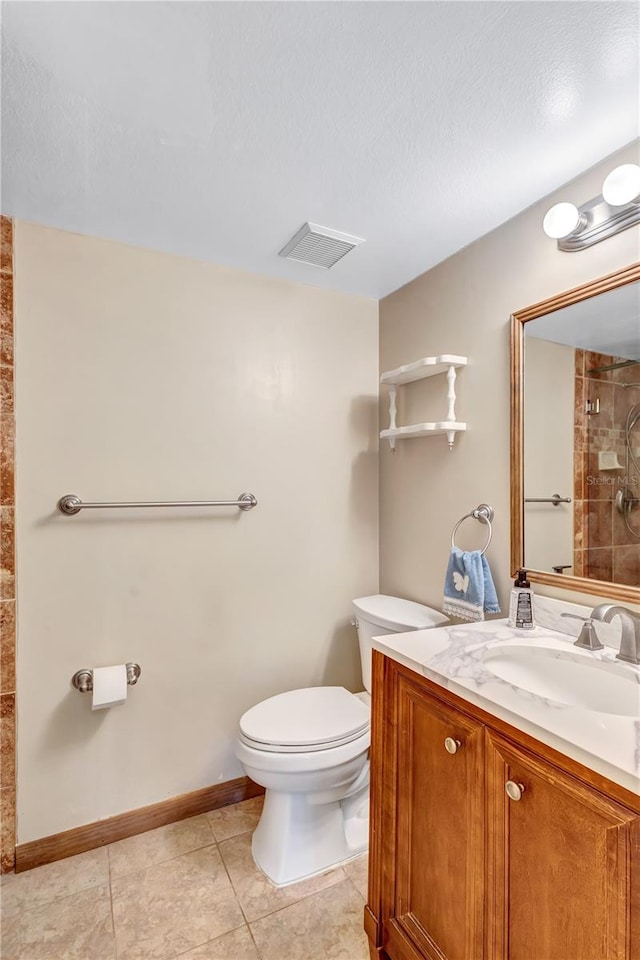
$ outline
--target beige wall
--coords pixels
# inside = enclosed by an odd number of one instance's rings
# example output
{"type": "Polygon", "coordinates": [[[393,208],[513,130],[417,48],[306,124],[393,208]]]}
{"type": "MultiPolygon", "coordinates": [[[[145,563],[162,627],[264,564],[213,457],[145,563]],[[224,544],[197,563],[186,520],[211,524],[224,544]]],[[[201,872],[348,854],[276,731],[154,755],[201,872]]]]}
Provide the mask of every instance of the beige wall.
{"type": "MultiPolygon", "coordinates": [[[[529,336],[525,338],[524,423],[524,498],[548,498],[557,493],[572,500],[571,504],[525,503],[524,512],[525,564],[532,569],[553,572],[553,566],[559,564],[574,565],[574,417],[575,395],[575,348],[529,336]]],[[[571,568],[565,575],[575,573],[571,568]]]]}
{"type": "MultiPolygon", "coordinates": [[[[638,226],[579,253],[562,253],[544,234],[540,224],[548,207],[562,198],[580,204],[600,193],[605,174],[620,162],[638,162],[637,143],[613,157],[386,298],[380,305],[381,371],[431,354],[448,353],[468,355],[470,365],[459,374],[457,416],[469,423],[468,433],[458,437],[451,454],[443,437],[400,441],[393,455],[381,444],[381,590],[435,605],[440,600],[452,526],[458,518],[484,500],[496,510],[494,541],[488,554],[504,610],[510,585],[509,552],[509,488],[510,466],[509,437],[509,319],[511,312],[635,262],[640,255],[638,226]]],[[[400,389],[405,407],[400,423],[439,418],[445,410],[442,385],[433,380],[400,389]]],[[[466,521],[467,541],[461,545],[471,548],[482,542],[482,533],[466,521]]],[[[544,158],[531,157],[531,163],[544,162],[544,158]]]]}
{"type": "Polygon", "coordinates": [[[20,223],[16,224],[18,659],[18,841],[24,842],[242,774],[231,750],[239,715],[260,699],[295,686],[334,683],[360,688],[357,638],[350,624],[351,598],[378,590],[377,481],[377,302],[20,223]],[[73,492],[86,500],[205,499],[232,498],[245,490],[256,494],[260,506],[246,514],[231,509],[90,512],[65,518],[54,509],[60,495],[73,492]],[[144,673],[125,706],[92,714],[89,697],[70,689],[70,677],[79,667],[138,660],[144,673]]]}

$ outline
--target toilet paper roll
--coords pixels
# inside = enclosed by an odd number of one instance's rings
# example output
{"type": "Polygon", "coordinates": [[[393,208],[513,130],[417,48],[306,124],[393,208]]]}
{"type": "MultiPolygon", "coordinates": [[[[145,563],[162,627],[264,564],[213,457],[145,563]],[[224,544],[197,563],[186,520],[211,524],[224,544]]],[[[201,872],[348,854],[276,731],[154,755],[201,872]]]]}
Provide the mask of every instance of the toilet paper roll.
{"type": "Polygon", "coordinates": [[[124,703],[127,696],[127,675],[125,663],[113,666],[103,667],[93,667],[93,674],[92,710],[103,709],[124,703]]]}

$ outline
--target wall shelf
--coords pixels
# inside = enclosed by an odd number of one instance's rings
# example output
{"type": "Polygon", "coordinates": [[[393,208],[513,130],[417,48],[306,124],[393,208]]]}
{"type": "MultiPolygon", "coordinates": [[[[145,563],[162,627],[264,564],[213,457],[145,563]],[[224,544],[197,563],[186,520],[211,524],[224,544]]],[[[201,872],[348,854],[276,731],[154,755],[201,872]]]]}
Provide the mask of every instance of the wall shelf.
{"type": "Polygon", "coordinates": [[[402,427],[397,427],[394,429],[386,429],[380,432],[380,437],[384,439],[408,437],[413,437],[426,436],[432,434],[447,434],[450,432],[456,432],[465,431],[467,427],[466,422],[454,421],[441,421],[437,422],[425,422],[402,427]]]}
{"type": "Polygon", "coordinates": [[[380,437],[387,440],[394,451],[396,439],[406,439],[425,436],[446,435],[450,449],[452,449],[456,433],[466,430],[467,424],[455,419],[455,389],[456,369],[467,364],[467,358],[455,355],[440,355],[424,358],[383,373],[380,378],[380,382],[389,386],[390,420],[389,428],[380,432],[380,437]],[[420,423],[399,427],[396,423],[396,409],[397,387],[446,372],[448,387],[447,396],[448,404],[447,419],[442,421],[420,423]]]}
{"type": "Polygon", "coordinates": [[[447,372],[451,367],[456,368],[467,365],[467,357],[452,355],[441,355],[423,358],[390,371],[382,373],[380,377],[380,382],[389,385],[402,385],[447,372]]]}

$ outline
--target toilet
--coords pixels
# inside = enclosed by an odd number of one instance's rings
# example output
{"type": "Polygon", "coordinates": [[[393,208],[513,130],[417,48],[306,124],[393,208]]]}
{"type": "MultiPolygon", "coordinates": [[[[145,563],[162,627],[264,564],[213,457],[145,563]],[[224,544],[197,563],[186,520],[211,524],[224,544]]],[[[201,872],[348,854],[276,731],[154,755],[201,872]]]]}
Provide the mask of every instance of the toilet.
{"type": "Polygon", "coordinates": [[[358,630],[364,691],[354,694],[339,686],[302,688],[278,694],[249,709],[240,719],[236,755],[250,779],[266,788],[263,811],[252,840],[252,853],[257,865],[275,885],[283,886],[317,874],[362,854],[368,848],[370,710],[372,637],[434,627],[448,622],[448,618],[436,610],[411,601],[376,594],[352,601],[358,630]]]}

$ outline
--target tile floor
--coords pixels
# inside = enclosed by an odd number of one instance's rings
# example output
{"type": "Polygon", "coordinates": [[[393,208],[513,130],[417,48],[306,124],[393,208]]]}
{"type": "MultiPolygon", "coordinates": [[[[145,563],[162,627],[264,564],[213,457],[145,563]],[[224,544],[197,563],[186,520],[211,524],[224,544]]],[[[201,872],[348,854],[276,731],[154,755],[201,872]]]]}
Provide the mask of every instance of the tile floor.
{"type": "Polygon", "coordinates": [[[16,875],[4,876],[0,888],[2,924],[0,957],[4,960],[233,960],[368,960],[369,953],[363,925],[367,864],[366,856],[316,878],[278,890],[255,868],[250,851],[251,833],[260,815],[262,798],[255,798],[16,875]]]}

